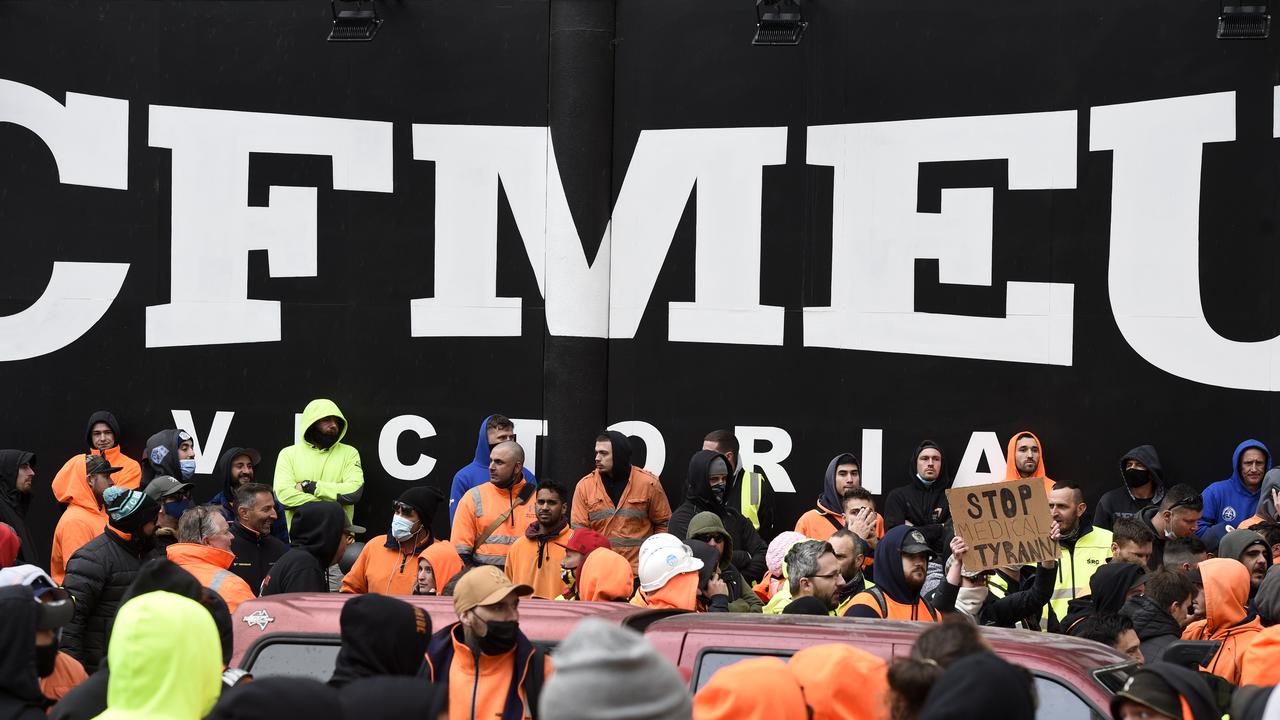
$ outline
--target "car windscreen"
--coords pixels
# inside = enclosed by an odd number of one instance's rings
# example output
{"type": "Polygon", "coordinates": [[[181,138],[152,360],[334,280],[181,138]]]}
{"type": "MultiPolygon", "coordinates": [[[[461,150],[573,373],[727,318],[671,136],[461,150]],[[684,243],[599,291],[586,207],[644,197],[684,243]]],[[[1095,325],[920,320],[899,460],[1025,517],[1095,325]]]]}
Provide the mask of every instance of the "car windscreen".
{"type": "Polygon", "coordinates": [[[290,677],[303,677],[325,682],[331,677],[341,642],[337,636],[267,635],[255,642],[246,654],[240,666],[256,678],[285,676],[290,677]]]}

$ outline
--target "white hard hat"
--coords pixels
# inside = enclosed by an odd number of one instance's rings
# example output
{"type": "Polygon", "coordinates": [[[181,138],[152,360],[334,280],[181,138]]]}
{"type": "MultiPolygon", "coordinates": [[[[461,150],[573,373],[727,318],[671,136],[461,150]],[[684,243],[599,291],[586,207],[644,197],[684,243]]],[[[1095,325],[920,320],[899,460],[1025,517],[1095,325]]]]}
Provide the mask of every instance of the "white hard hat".
{"type": "Polygon", "coordinates": [[[684,541],[669,533],[657,533],[646,538],[642,544],[639,553],[639,561],[642,562],[650,554],[658,550],[665,550],[673,548],[680,548],[685,546],[684,541]]]}
{"type": "Polygon", "coordinates": [[[701,570],[704,563],[693,555],[691,548],[681,542],[678,546],[662,545],[651,548],[649,553],[640,557],[638,571],[641,590],[647,592],[658,590],[674,577],[681,574],[701,570]]]}

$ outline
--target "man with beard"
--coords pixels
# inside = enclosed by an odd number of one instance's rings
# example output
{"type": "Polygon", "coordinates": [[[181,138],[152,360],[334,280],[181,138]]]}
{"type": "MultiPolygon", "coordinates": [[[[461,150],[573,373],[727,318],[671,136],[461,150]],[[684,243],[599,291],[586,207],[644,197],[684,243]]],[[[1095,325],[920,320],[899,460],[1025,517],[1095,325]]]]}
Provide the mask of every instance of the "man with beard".
{"type": "Polygon", "coordinates": [[[35,476],[36,454],[21,450],[0,450],[0,521],[9,525],[18,537],[19,545],[16,563],[44,566],[33,539],[28,530],[25,520],[32,497],[32,490],[35,476]]]}
{"type": "Polygon", "coordinates": [[[358,558],[342,580],[341,591],[354,594],[375,593],[390,595],[411,595],[417,578],[416,560],[427,547],[437,541],[431,530],[431,524],[439,504],[444,498],[442,492],[432,487],[414,487],[405,490],[393,504],[394,512],[389,533],[375,537],[365,544],[358,558]]]}
{"type": "Polygon", "coordinates": [[[837,590],[837,599],[842,604],[866,588],[866,580],[863,571],[865,557],[871,550],[865,540],[852,530],[844,528],[832,535],[828,541],[837,560],[842,583],[837,590]]]}
{"type": "MultiPolygon", "coordinates": [[[[843,507],[845,499],[852,497],[862,489],[859,460],[854,454],[845,452],[836,456],[829,462],[824,477],[823,491],[815,503],[815,507],[804,513],[797,522],[794,530],[812,539],[826,541],[837,531],[847,526],[843,507]]],[[[883,535],[884,527],[883,521],[877,515],[877,535],[883,535]]]]}
{"type": "Polygon", "coordinates": [[[293,514],[300,505],[321,500],[335,501],[343,506],[349,522],[353,521],[354,506],[362,497],[364,480],[359,453],[356,449],[341,442],[350,427],[336,404],[329,399],[317,399],[308,403],[301,416],[301,427],[305,428],[300,441],[281,450],[276,461],[273,488],[278,500],[286,507],[286,521],[291,524],[293,514]]]}
{"type": "Polygon", "coordinates": [[[1054,481],[1047,476],[1041,443],[1036,435],[1028,430],[1015,433],[1008,444],[1005,481],[1033,478],[1042,478],[1047,494],[1052,491],[1054,481]]]}
{"type": "Polygon", "coordinates": [[[120,467],[112,466],[103,455],[87,454],[80,458],[83,474],[68,471],[68,466],[64,466],[54,481],[55,496],[67,505],[55,528],[51,552],[50,575],[56,583],[63,584],[68,561],[77,550],[101,534],[107,523],[107,513],[104,508],[104,492],[115,484],[112,475],[121,471],[120,467]]]}
{"type": "Polygon", "coordinates": [[[824,541],[809,540],[795,544],[788,553],[785,560],[788,570],[788,581],[792,599],[783,610],[782,614],[811,614],[828,615],[839,605],[838,593],[842,580],[839,569],[839,562],[830,544],[824,541]]]}
{"type": "Polygon", "coordinates": [[[237,487],[234,505],[237,518],[230,524],[232,534],[231,549],[235,556],[230,570],[246,582],[256,594],[259,590],[263,580],[280,558],[289,551],[290,546],[270,533],[278,517],[273,494],[269,486],[256,483],[248,483],[237,487]]]}
{"type": "Polygon", "coordinates": [[[628,438],[620,432],[608,431],[597,437],[595,445],[595,471],[579,480],[574,492],[571,516],[573,529],[589,528],[598,532],[609,540],[612,549],[627,558],[635,573],[638,569],[639,549],[647,537],[666,532],[672,511],[659,477],[631,464],[632,451],[628,438]]]}
{"type": "Polygon", "coordinates": [[[941,547],[945,523],[951,518],[945,492],[951,485],[941,450],[932,440],[924,440],[913,453],[909,469],[911,475],[908,485],[894,489],[887,497],[884,517],[886,529],[906,525],[918,529],[932,546],[941,547]]]}
{"type": "Polygon", "coordinates": [[[925,580],[928,562],[935,554],[920,531],[904,524],[888,530],[875,550],[876,585],[854,596],[845,612],[846,617],[938,622],[940,617],[936,611],[920,593],[925,580]]]}
{"type": "Polygon", "coordinates": [[[505,565],[510,548],[536,519],[531,503],[534,487],[523,478],[524,449],[513,440],[498,444],[490,453],[490,481],[469,490],[457,505],[451,532],[451,542],[467,566],[484,565],[493,566],[501,570],[505,565]]]}
{"type": "Polygon", "coordinates": [[[1217,557],[1235,559],[1250,571],[1250,587],[1249,598],[1254,598],[1271,564],[1270,547],[1262,536],[1252,530],[1235,530],[1224,537],[1219,546],[1217,557]]]}
{"type": "Polygon", "coordinates": [[[561,565],[566,552],[564,545],[573,533],[568,523],[567,510],[567,491],[558,483],[545,479],[537,488],[534,503],[535,520],[510,547],[505,567],[505,574],[517,585],[528,585],[534,588],[533,597],[553,599],[564,590],[565,585],[561,578],[561,565]]]}
{"type": "Polygon", "coordinates": [[[107,652],[108,631],[124,596],[153,544],[159,505],[141,492],[108,486],[103,495],[109,522],[101,534],[76,551],[67,564],[64,586],[74,600],[74,615],[65,628],[62,643],[65,652],[81,662],[88,673],[96,670],[107,652]]]}
{"type": "MultiPolygon", "coordinates": [[[[261,454],[255,448],[231,447],[221,455],[214,469],[213,477],[221,482],[221,491],[210,500],[210,504],[221,507],[225,518],[233,525],[237,522],[236,504],[238,487],[255,482],[256,467],[261,463],[261,454]]],[[[273,495],[272,501],[275,508],[275,519],[269,533],[283,542],[288,542],[288,529],[285,521],[286,509],[273,495]]]]}
{"type": "MultiPolygon", "coordinates": [[[[456,514],[457,505],[465,494],[473,488],[487,483],[490,479],[488,471],[491,451],[500,443],[517,440],[513,421],[501,414],[494,414],[485,418],[480,425],[474,457],[470,463],[457,471],[452,480],[449,501],[449,517],[451,525],[456,514]]],[[[537,480],[530,468],[526,467],[523,470],[524,479],[533,486],[537,486],[537,480]]]]}
{"type": "MultiPolygon", "coordinates": [[[[979,625],[1012,628],[1027,618],[1040,615],[1042,608],[1051,598],[1054,584],[1056,560],[1045,560],[1036,567],[1033,585],[1028,589],[1005,593],[999,597],[992,593],[987,582],[993,571],[966,571],[963,567],[964,556],[969,549],[963,537],[958,535],[953,537],[950,544],[951,554],[945,565],[946,577],[929,598],[933,606],[943,612],[958,611],[979,625]]],[[[1057,526],[1051,526],[1051,536],[1056,542],[1059,532],[1057,526]]]]}
{"type": "MultiPolygon", "coordinates": [[[[519,629],[519,599],[533,593],[528,585],[514,585],[497,567],[478,567],[462,576],[455,589],[453,604],[459,621],[432,635],[427,654],[428,680],[446,692],[450,717],[501,718],[529,718],[537,707],[544,681],[551,673],[551,662],[519,629]]],[[[459,507],[456,517],[462,517],[463,508],[459,507]]]]}
{"type": "Polygon", "coordinates": [[[1095,572],[1111,558],[1112,533],[1092,526],[1086,514],[1087,507],[1081,489],[1073,483],[1057,482],[1049,496],[1050,517],[1059,527],[1061,552],[1053,594],[1043,619],[1050,631],[1057,632],[1061,621],[1065,619],[1070,601],[1089,592],[1089,582],[1095,572]]]}
{"type": "Polygon", "coordinates": [[[1271,469],[1271,459],[1269,451],[1261,441],[1251,439],[1240,442],[1233,455],[1231,477],[1210,484],[1202,494],[1203,502],[1203,514],[1197,526],[1196,535],[1202,537],[1211,526],[1218,524],[1236,526],[1256,514],[1262,481],[1266,472],[1271,469]]]}
{"type": "Polygon", "coordinates": [[[1159,504],[1165,495],[1163,469],[1155,448],[1150,445],[1142,445],[1132,449],[1120,459],[1120,470],[1123,486],[1102,494],[1095,512],[1093,522],[1094,526],[1113,531],[1113,523],[1120,518],[1137,516],[1140,511],[1149,506],[1159,504]]]}
{"type": "Polygon", "coordinates": [[[701,450],[694,454],[688,466],[686,500],[672,513],[667,531],[679,538],[688,536],[691,519],[701,512],[713,512],[721,521],[723,527],[732,537],[732,557],[728,558],[741,574],[752,583],[760,581],[767,569],[765,555],[768,548],[748,519],[727,504],[726,494],[733,466],[727,457],[715,451],[701,450]]]}

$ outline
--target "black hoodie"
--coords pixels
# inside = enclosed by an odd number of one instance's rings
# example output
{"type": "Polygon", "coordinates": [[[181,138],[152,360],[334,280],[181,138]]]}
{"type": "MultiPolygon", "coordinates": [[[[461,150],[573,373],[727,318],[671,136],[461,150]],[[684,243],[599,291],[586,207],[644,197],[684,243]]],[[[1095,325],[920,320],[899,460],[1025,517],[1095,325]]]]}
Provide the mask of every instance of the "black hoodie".
{"type": "Polygon", "coordinates": [[[354,596],[344,604],[340,616],[341,645],[329,685],[340,688],[360,678],[383,675],[412,677],[417,674],[423,662],[431,634],[431,617],[423,610],[396,598],[378,594],[367,594],[354,596]]]}
{"type": "Polygon", "coordinates": [[[632,466],[631,462],[633,451],[627,436],[617,431],[605,431],[605,435],[610,438],[612,449],[613,469],[607,473],[601,472],[602,483],[612,503],[616,507],[625,491],[630,477],[632,466]]]}
{"type": "Polygon", "coordinates": [[[984,652],[965,657],[950,665],[938,678],[929,691],[919,716],[920,720],[986,720],[997,716],[1003,720],[1033,720],[1036,715],[1036,701],[1032,686],[1032,677],[1026,669],[1009,663],[992,653],[984,652]]]}
{"type": "Polygon", "coordinates": [[[1166,491],[1162,466],[1155,448],[1150,445],[1142,445],[1132,449],[1123,455],[1119,462],[1121,486],[1104,493],[1098,502],[1093,519],[1093,525],[1110,531],[1116,518],[1137,516],[1140,511],[1149,506],[1160,504],[1166,491]],[[1136,460],[1146,466],[1154,483],[1154,493],[1150,499],[1139,499],[1134,497],[1131,488],[1124,482],[1124,466],[1128,459],[1136,460]]]}
{"type": "Polygon", "coordinates": [[[767,570],[766,554],[768,547],[749,520],[738,511],[719,502],[711,491],[709,480],[709,468],[714,458],[720,458],[731,472],[732,467],[724,455],[710,450],[699,450],[690,460],[687,478],[687,494],[684,502],[674,510],[668,524],[668,532],[678,538],[687,537],[689,523],[697,513],[707,511],[717,515],[732,538],[733,546],[732,563],[750,582],[758,582],[767,570]]]}
{"type": "MultiPolygon", "coordinates": [[[[895,602],[915,609],[921,598],[919,589],[912,591],[906,583],[901,556],[901,547],[908,535],[916,529],[902,525],[888,531],[879,542],[874,552],[874,567],[876,568],[875,585],[883,595],[895,602]]],[[[850,617],[880,618],[868,605],[855,604],[846,609],[845,616],[850,617]]]]}
{"type": "Polygon", "coordinates": [[[162,475],[168,475],[182,482],[191,482],[182,476],[179,461],[179,448],[182,442],[192,438],[185,431],[178,429],[167,429],[154,434],[148,439],[141,464],[142,478],[140,488],[145,489],[153,478],[162,475]]]}
{"type": "Polygon", "coordinates": [[[20,450],[6,449],[0,451],[0,521],[12,526],[20,541],[20,546],[16,564],[33,564],[47,569],[47,564],[42,561],[37,546],[28,529],[25,520],[32,497],[32,492],[24,493],[17,490],[16,485],[18,467],[23,464],[35,465],[36,457],[34,453],[20,450]]]}
{"type": "Polygon", "coordinates": [[[23,586],[0,587],[0,617],[5,618],[0,624],[0,718],[23,720],[42,720],[46,717],[43,708],[47,702],[41,692],[40,681],[36,668],[35,643],[38,608],[30,588],[23,586]]]}
{"type": "Polygon", "coordinates": [[[93,426],[100,422],[107,424],[112,431],[115,443],[113,448],[119,445],[121,435],[119,423],[114,414],[108,411],[96,411],[90,415],[86,424],[85,437],[87,446],[92,450],[96,450],[93,443],[92,434],[93,426]]]}
{"type": "Polygon", "coordinates": [[[945,492],[952,485],[944,455],[936,443],[925,439],[912,454],[909,467],[909,483],[905,486],[894,489],[886,498],[884,518],[886,530],[909,522],[922,531],[933,545],[942,534],[940,526],[951,518],[945,492]],[[943,458],[938,478],[931,485],[923,482],[918,476],[916,470],[918,456],[925,450],[930,448],[937,450],[943,458]],[[927,530],[927,526],[939,526],[927,530]]]}
{"type": "MultiPolygon", "coordinates": [[[[405,720],[409,718],[436,719],[445,709],[446,696],[434,686],[418,678],[409,678],[381,676],[360,679],[345,686],[341,693],[341,701],[346,717],[364,720],[405,720]]],[[[281,720],[279,716],[269,720],[281,720]]]]}
{"type": "Polygon", "coordinates": [[[326,571],[333,561],[347,524],[347,517],[340,504],[329,501],[304,503],[296,509],[290,531],[292,548],[277,561],[262,583],[261,596],[292,592],[329,592],[326,571]]]}
{"type": "MultiPolygon", "coordinates": [[[[235,500],[235,493],[240,484],[232,477],[232,463],[237,456],[249,454],[249,448],[231,447],[221,455],[214,468],[213,478],[220,483],[221,491],[210,500],[211,504],[219,505],[227,522],[233,525],[238,524],[238,517],[232,505],[235,500]]],[[[287,543],[289,539],[285,508],[275,497],[273,491],[273,500],[276,509],[277,517],[272,526],[271,535],[283,542],[287,543]]]]}
{"type": "MultiPolygon", "coordinates": [[[[308,677],[264,677],[235,687],[223,693],[205,720],[283,720],[287,718],[308,718],[312,720],[342,720],[345,716],[342,711],[339,691],[308,677]]],[[[368,720],[376,716],[376,708],[367,705],[356,717],[368,720]]]]}
{"type": "Polygon", "coordinates": [[[1154,600],[1144,596],[1137,596],[1127,601],[1120,613],[1130,618],[1140,641],[1142,654],[1148,663],[1158,661],[1164,651],[1172,642],[1180,639],[1182,630],[1175,618],[1164,608],[1160,607],[1154,600]]]}
{"type": "Polygon", "coordinates": [[[1079,622],[1087,617],[1094,615],[1120,613],[1126,602],[1126,594],[1146,571],[1144,567],[1133,563],[1112,561],[1099,567],[1092,575],[1089,582],[1090,594],[1072,599],[1068,604],[1067,615],[1062,625],[1064,631],[1069,632],[1074,628],[1079,626],[1079,622]]]}

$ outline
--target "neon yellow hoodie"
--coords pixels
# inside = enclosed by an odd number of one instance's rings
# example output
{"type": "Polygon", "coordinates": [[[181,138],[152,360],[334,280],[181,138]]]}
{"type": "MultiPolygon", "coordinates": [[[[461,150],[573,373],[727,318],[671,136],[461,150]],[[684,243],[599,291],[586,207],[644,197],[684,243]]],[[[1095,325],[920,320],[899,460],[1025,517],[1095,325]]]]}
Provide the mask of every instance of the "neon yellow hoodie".
{"type": "Polygon", "coordinates": [[[345,417],[333,400],[317,399],[308,403],[301,416],[301,426],[304,432],[320,419],[333,415],[341,420],[338,441],[331,447],[323,450],[314,446],[304,438],[280,451],[276,462],[273,489],[278,499],[286,508],[286,521],[291,523],[294,508],[306,503],[321,500],[337,501],[343,505],[349,521],[353,520],[353,510],[363,491],[364,481],[359,454],[356,449],[341,442],[349,427],[345,417]],[[315,494],[301,492],[294,486],[305,481],[314,481],[316,486],[315,494]]]}
{"type": "Polygon", "coordinates": [[[194,600],[168,592],[158,591],[138,596],[122,606],[115,620],[108,649],[109,679],[106,710],[94,720],[199,720],[207,715],[219,697],[222,671],[220,638],[210,612],[194,600]]]}

